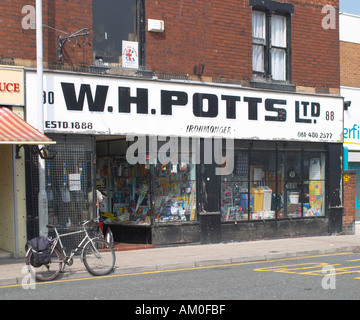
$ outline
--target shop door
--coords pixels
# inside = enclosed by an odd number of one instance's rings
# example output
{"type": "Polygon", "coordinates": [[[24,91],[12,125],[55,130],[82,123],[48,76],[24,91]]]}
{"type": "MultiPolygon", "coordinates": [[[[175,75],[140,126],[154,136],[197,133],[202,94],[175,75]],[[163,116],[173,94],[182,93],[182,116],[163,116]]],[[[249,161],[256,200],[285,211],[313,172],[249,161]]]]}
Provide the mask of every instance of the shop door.
{"type": "MultiPolygon", "coordinates": [[[[48,209],[49,223],[57,225],[59,229],[67,229],[76,228],[81,221],[95,217],[94,189],[93,168],[93,154],[91,144],[77,142],[57,140],[57,144],[50,146],[49,152],[54,158],[45,160],[46,182],[45,181],[48,200],[48,209]]],[[[38,169],[38,156],[29,150],[28,159],[28,204],[28,239],[38,235],[38,210],[37,205],[39,188],[38,169]]]]}

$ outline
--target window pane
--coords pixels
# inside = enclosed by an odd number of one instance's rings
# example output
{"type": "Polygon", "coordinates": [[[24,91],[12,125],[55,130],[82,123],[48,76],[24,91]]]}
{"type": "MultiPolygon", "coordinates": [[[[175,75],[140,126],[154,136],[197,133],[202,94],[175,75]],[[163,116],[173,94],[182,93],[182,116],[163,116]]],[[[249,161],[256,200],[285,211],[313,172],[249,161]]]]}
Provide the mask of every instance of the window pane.
{"type": "Polygon", "coordinates": [[[282,193],[284,204],[283,208],[278,211],[278,218],[296,218],[316,216],[325,216],[325,154],[320,152],[300,152],[287,152],[284,170],[284,177],[281,185],[283,186],[282,193]]]}
{"type": "Polygon", "coordinates": [[[264,62],[264,47],[262,46],[257,45],[253,45],[253,71],[259,72],[263,72],[265,71],[264,62]]]}
{"type": "Polygon", "coordinates": [[[272,49],[271,52],[271,73],[272,77],[274,80],[285,81],[286,79],[286,54],[285,50],[281,49],[272,49]]]}
{"type": "Polygon", "coordinates": [[[257,39],[261,39],[265,41],[266,34],[265,29],[265,13],[261,12],[254,11],[252,15],[252,26],[253,26],[252,30],[252,34],[253,40],[257,39]]]}
{"type": "Polygon", "coordinates": [[[155,168],[154,195],[154,201],[155,223],[179,222],[195,221],[197,217],[196,216],[196,168],[194,164],[184,163],[180,163],[174,164],[170,163],[166,165],[157,164],[155,168]]]}
{"type": "Polygon", "coordinates": [[[304,158],[304,216],[324,216],[325,214],[325,153],[305,153],[304,158]]]}
{"type": "Polygon", "coordinates": [[[276,151],[263,150],[265,151],[253,151],[251,154],[250,179],[250,193],[251,207],[250,205],[251,220],[258,220],[275,219],[275,212],[273,209],[273,193],[276,194],[277,185],[276,180],[278,166],[276,162],[276,151]]]}
{"type": "Polygon", "coordinates": [[[248,209],[253,203],[249,201],[248,192],[248,183],[249,179],[248,174],[248,151],[237,151],[235,154],[234,172],[227,176],[222,176],[221,187],[221,203],[220,207],[221,211],[221,217],[222,221],[229,221],[248,220],[248,209]]]}
{"type": "Polygon", "coordinates": [[[93,0],[93,30],[94,34],[93,39],[93,50],[94,60],[101,61],[108,63],[122,64],[122,41],[138,41],[137,30],[137,0],[124,0],[120,1],[114,0],[93,0]]]}
{"type": "Polygon", "coordinates": [[[271,42],[272,46],[286,48],[286,18],[282,16],[274,15],[271,18],[271,42]]]}

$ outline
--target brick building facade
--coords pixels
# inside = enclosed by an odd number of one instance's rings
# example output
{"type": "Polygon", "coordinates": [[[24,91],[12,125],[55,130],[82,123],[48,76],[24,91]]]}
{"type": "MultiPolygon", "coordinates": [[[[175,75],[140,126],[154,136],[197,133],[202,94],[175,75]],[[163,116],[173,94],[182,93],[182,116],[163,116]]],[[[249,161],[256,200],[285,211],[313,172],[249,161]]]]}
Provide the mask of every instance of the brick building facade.
{"type": "MultiPolygon", "coordinates": [[[[84,164],[79,161],[97,162],[97,167],[89,167],[86,184],[76,191],[92,190],[96,186],[107,190],[110,196],[102,209],[108,213],[108,226],[120,241],[145,241],[157,244],[224,241],[305,234],[342,232],[337,222],[342,209],[341,188],[341,170],[343,102],[340,96],[339,0],[283,0],[279,1],[265,0],[192,1],[174,0],[127,0],[121,3],[114,0],[55,0],[43,3],[44,82],[46,117],[44,127],[47,134],[58,143],[54,151],[72,149],[84,141],[84,158],[70,159],[66,169],[84,179],[84,164]],[[202,160],[197,165],[178,163],[176,168],[154,166],[129,169],[129,164],[123,163],[125,139],[128,133],[199,138],[199,146],[204,147],[206,139],[218,137],[235,139],[236,170],[227,177],[218,177],[215,173],[217,167],[202,160]],[[133,43],[138,67],[125,66],[124,49],[127,43],[133,43]],[[324,28],[323,21],[328,16],[335,22],[336,28],[324,28]],[[139,190],[144,190],[148,203],[139,201],[139,190]],[[138,183],[148,179],[152,189],[138,183]],[[124,202],[139,204],[125,209],[124,202]],[[127,179],[120,181],[121,172],[128,174],[127,179]],[[255,209],[266,195],[270,196],[267,203],[263,202],[255,209]],[[329,5],[334,11],[323,11],[329,5]],[[173,193],[171,200],[163,198],[173,193]]],[[[26,120],[36,126],[35,112],[40,112],[35,101],[36,42],[35,31],[35,2],[16,0],[0,4],[0,64],[26,67],[26,120]]],[[[75,206],[65,202],[49,205],[49,218],[62,225],[69,224],[85,214],[88,198],[83,195],[84,207],[75,206]],[[71,217],[59,212],[64,208],[71,211],[71,217]]],[[[63,170],[61,160],[48,175],[60,187],[71,182],[52,175],[63,170]]],[[[32,225],[37,221],[35,206],[28,217],[32,225]]],[[[36,195],[28,190],[28,199],[36,199],[36,195]]],[[[36,227],[32,228],[28,235],[37,233],[36,227]]]]}
{"type": "MultiPolygon", "coordinates": [[[[237,1],[233,0],[224,2],[214,1],[174,1],[153,0],[145,2],[145,18],[164,20],[166,30],[164,33],[146,32],[146,40],[145,69],[157,74],[167,74],[195,80],[236,83],[249,87],[252,79],[252,42],[251,31],[252,9],[248,0],[237,1]],[[199,78],[193,68],[204,66],[199,78]]],[[[326,5],[332,5],[338,11],[338,1],[282,1],[294,5],[294,13],[291,18],[291,34],[292,84],[296,85],[298,92],[305,92],[338,94],[340,82],[339,47],[336,43],[338,38],[338,29],[322,29],[322,21],[327,14],[322,13],[322,8],[326,5]]],[[[64,57],[62,63],[58,62],[57,37],[64,37],[84,28],[89,28],[88,44],[92,44],[92,1],[87,0],[75,1],[59,1],[43,2],[44,46],[44,62],[52,69],[88,67],[93,64],[93,54],[91,45],[78,46],[74,40],[64,46],[64,57]]],[[[9,6],[2,3],[0,36],[4,40],[0,47],[0,56],[3,63],[35,67],[36,57],[36,41],[34,15],[35,3],[16,0],[9,6]]],[[[336,13],[336,25],[338,25],[338,17],[336,13]]]]}
{"type": "Polygon", "coordinates": [[[346,166],[351,172],[349,181],[344,181],[344,201],[346,218],[343,219],[344,227],[350,232],[354,232],[355,228],[354,221],[360,221],[360,209],[359,205],[360,193],[360,176],[359,172],[360,164],[360,141],[357,132],[360,120],[360,115],[358,106],[360,99],[360,76],[359,72],[360,62],[360,39],[354,31],[360,26],[360,16],[343,13],[340,16],[340,69],[341,93],[349,103],[348,107],[344,112],[344,146],[347,151],[348,157],[346,166]]]}

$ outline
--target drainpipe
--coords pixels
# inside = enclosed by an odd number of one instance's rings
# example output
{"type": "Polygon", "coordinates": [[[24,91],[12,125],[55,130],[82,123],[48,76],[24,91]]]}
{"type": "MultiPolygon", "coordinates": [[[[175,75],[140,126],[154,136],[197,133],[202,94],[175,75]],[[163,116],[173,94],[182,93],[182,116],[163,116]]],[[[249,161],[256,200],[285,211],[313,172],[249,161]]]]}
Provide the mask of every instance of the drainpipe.
{"type": "MultiPolygon", "coordinates": [[[[43,94],[43,35],[42,4],[42,0],[36,0],[36,37],[37,59],[37,104],[39,109],[38,116],[38,130],[42,133],[44,133],[44,117],[43,94]]],[[[45,160],[39,157],[39,187],[38,202],[39,224],[39,234],[42,236],[47,236],[48,232],[46,226],[48,223],[48,203],[46,190],[45,185],[45,160]]]]}
{"type": "Polygon", "coordinates": [[[15,159],[16,151],[16,147],[17,146],[13,145],[12,150],[12,166],[13,178],[12,176],[13,184],[13,200],[14,220],[14,258],[17,259],[19,258],[19,238],[18,231],[19,233],[18,222],[18,215],[17,198],[17,194],[16,175],[17,177],[16,170],[16,163],[15,159]]]}

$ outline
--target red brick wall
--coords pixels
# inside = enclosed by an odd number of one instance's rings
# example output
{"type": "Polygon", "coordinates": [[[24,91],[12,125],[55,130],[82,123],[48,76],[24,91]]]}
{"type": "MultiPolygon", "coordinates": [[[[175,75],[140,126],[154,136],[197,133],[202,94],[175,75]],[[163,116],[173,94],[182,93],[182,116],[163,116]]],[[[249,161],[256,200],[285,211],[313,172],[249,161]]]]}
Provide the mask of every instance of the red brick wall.
{"type": "MultiPolygon", "coordinates": [[[[194,76],[194,65],[205,64],[203,79],[210,81],[217,79],[228,79],[237,81],[247,85],[252,78],[251,8],[248,0],[211,1],[207,0],[145,0],[146,18],[165,20],[165,33],[146,32],[146,53],[147,69],[159,73],[194,76]]],[[[299,87],[320,88],[339,88],[340,81],[338,27],[334,30],[323,30],[322,21],[325,15],[321,11],[323,7],[328,4],[338,8],[338,0],[280,0],[294,5],[294,14],[292,18],[292,65],[293,83],[299,87]]],[[[35,29],[24,30],[20,24],[25,14],[20,13],[24,5],[35,5],[35,0],[2,0],[0,4],[0,58],[18,59],[16,64],[32,63],[35,67],[36,51],[35,29]]],[[[92,0],[52,0],[43,2],[43,24],[71,34],[81,28],[92,28],[92,0]]],[[[74,46],[74,41],[64,46],[64,62],[71,65],[92,65],[92,49],[89,45],[82,48],[74,46]]],[[[56,37],[64,34],[44,26],[44,62],[56,62],[56,37]]]]}
{"type": "MultiPolygon", "coordinates": [[[[164,34],[147,33],[147,66],[151,71],[179,74],[193,74],[194,66],[200,63],[205,64],[204,76],[216,78],[220,77],[241,80],[252,79],[251,7],[248,6],[249,0],[208,1],[204,0],[189,1],[179,0],[147,0],[146,5],[146,18],[165,20],[165,30],[164,34]]],[[[294,14],[292,18],[292,65],[293,83],[299,86],[324,88],[339,88],[340,84],[338,17],[335,30],[323,30],[322,21],[326,14],[322,14],[322,8],[326,5],[332,5],[338,9],[338,0],[289,0],[285,1],[294,5],[294,14]]]]}
{"type": "Polygon", "coordinates": [[[356,172],[348,171],[343,175],[348,175],[349,179],[350,180],[344,179],[344,205],[343,228],[343,233],[350,233],[350,234],[354,233],[355,214],[356,212],[355,206],[356,190],[356,172]]]}
{"type": "MultiPolygon", "coordinates": [[[[46,27],[47,26],[63,31],[70,34],[81,28],[87,27],[92,29],[92,2],[88,0],[53,0],[49,1],[43,1],[43,24],[46,25],[43,29],[44,57],[45,62],[57,62],[56,47],[56,37],[66,35],[59,31],[46,27]]],[[[22,20],[27,15],[22,13],[22,8],[27,5],[37,6],[34,0],[2,0],[0,4],[0,58],[21,59],[28,61],[36,61],[36,29],[23,29],[22,24],[22,20]]],[[[74,41],[65,46],[64,53],[65,62],[73,65],[92,64],[92,49],[89,45],[82,48],[74,47],[74,41]]]]}
{"type": "Polygon", "coordinates": [[[146,18],[165,20],[165,32],[161,34],[147,32],[147,69],[162,73],[185,74],[193,75],[194,65],[205,64],[204,75],[208,77],[222,77],[232,79],[250,79],[252,75],[252,55],[251,10],[248,4],[248,0],[239,1],[237,0],[217,1],[198,0],[194,1],[174,0],[148,0],[146,4],[146,18]]]}
{"type": "Polygon", "coordinates": [[[326,86],[329,88],[338,88],[340,85],[340,65],[339,61],[340,57],[339,40],[339,27],[338,15],[336,21],[336,29],[331,29],[325,30],[322,26],[322,21],[326,14],[322,14],[322,8],[326,5],[331,5],[338,9],[340,1],[328,0],[323,1],[319,0],[308,1],[302,0],[289,1],[293,4],[295,9],[292,22],[292,43],[293,49],[292,53],[293,61],[293,83],[298,85],[310,87],[316,87],[320,88],[326,86]]]}

